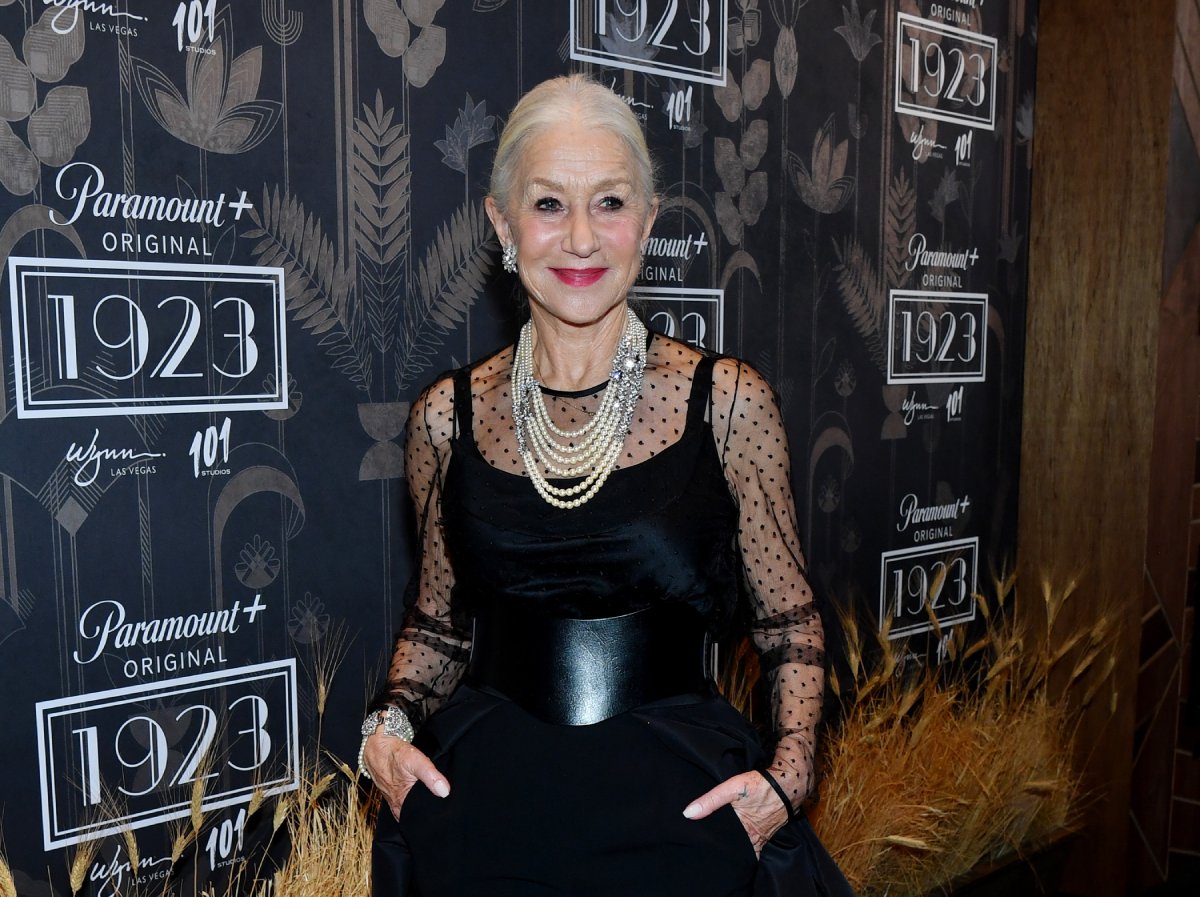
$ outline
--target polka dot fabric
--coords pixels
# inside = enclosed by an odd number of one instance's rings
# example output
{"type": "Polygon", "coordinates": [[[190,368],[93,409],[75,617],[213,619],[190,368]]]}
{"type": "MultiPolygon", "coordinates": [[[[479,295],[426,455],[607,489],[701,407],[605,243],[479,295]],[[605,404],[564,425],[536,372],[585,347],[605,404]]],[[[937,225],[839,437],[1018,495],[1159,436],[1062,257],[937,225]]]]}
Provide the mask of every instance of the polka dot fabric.
{"type": "MultiPolygon", "coordinates": [[[[811,789],[816,727],[822,701],[824,656],[821,625],[806,578],[795,518],[787,440],[775,399],[766,381],[748,365],[732,359],[719,359],[713,367],[711,401],[707,416],[726,482],[738,508],[738,551],[753,610],[752,637],[760,652],[770,692],[777,743],[771,771],[797,806],[811,789]]],[[[397,639],[385,699],[400,704],[417,724],[450,695],[462,675],[469,652],[469,624],[457,618],[449,603],[455,576],[447,559],[440,501],[456,425],[452,380],[446,375],[430,386],[412,406],[407,432],[406,471],[413,504],[418,514],[421,556],[410,615],[397,639]]],[[[684,344],[656,334],[649,347],[642,394],[618,467],[641,464],[681,439],[686,425],[687,400],[700,354],[684,344]]],[[[474,366],[471,379],[473,434],[480,453],[489,465],[516,476],[527,476],[516,446],[509,386],[512,352],[510,348],[474,366]]],[[[547,407],[556,426],[569,431],[585,425],[603,398],[604,383],[590,390],[546,393],[547,407]]],[[[604,488],[592,501],[604,500],[604,488]]]]}

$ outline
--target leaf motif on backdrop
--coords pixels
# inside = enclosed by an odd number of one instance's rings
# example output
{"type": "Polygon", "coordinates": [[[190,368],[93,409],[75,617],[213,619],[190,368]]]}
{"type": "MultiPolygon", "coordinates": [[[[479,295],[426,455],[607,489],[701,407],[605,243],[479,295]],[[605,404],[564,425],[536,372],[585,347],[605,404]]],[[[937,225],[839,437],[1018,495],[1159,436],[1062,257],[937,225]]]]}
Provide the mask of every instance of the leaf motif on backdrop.
{"type": "Polygon", "coordinates": [[[430,25],[414,40],[404,58],[403,66],[405,74],[412,85],[417,88],[424,87],[430,80],[445,58],[446,50],[446,31],[441,26],[430,25]]]}
{"type": "Polygon", "coordinates": [[[30,70],[16,55],[11,45],[4,37],[0,36],[0,119],[12,122],[22,120],[30,114],[36,101],[36,88],[34,78],[30,70]]]}
{"type": "Polygon", "coordinates": [[[873,361],[882,372],[887,370],[887,357],[884,344],[884,323],[886,307],[886,291],[871,260],[857,241],[847,239],[840,248],[835,242],[834,250],[838,260],[834,270],[840,295],[854,327],[863,339],[873,361]]]}
{"type": "Polygon", "coordinates": [[[811,157],[810,169],[797,154],[789,151],[787,165],[791,181],[804,203],[818,213],[831,214],[841,210],[852,195],[855,184],[854,178],[845,176],[848,151],[848,139],[835,144],[834,129],[834,116],[830,115],[815,137],[811,157]]]}
{"type": "Polygon", "coordinates": [[[763,59],[758,59],[753,62],[744,77],[740,87],[731,71],[726,67],[726,85],[712,87],[713,96],[727,121],[733,122],[739,118],[743,109],[758,110],[770,89],[771,64],[763,59]]]}
{"type": "Polygon", "coordinates": [[[742,137],[740,147],[736,147],[731,139],[721,137],[714,139],[714,163],[723,188],[715,194],[715,204],[718,221],[727,239],[734,245],[741,244],[745,227],[756,224],[768,200],[769,186],[766,172],[754,171],[766,152],[769,136],[769,127],[765,118],[751,121],[742,137]]]}
{"type": "Polygon", "coordinates": [[[466,174],[469,150],[474,147],[495,140],[495,117],[486,113],[486,101],[475,104],[467,92],[464,106],[460,109],[453,126],[445,126],[446,139],[434,141],[434,145],[443,153],[443,163],[452,169],[466,174]]]}
{"type": "Polygon", "coordinates": [[[403,0],[402,5],[403,10],[413,24],[423,28],[431,25],[436,14],[444,5],[445,0],[403,0]]]}
{"type": "Polygon", "coordinates": [[[904,288],[912,274],[908,267],[910,241],[916,230],[916,193],[905,171],[902,167],[890,184],[887,192],[884,222],[884,239],[886,286],[895,289],[904,288]]]}
{"type": "Polygon", "coordinates": [[[858,63],[862,63],[875,45],[882,43],[882,37],[872,32],[872,23],[877,11],[872,9],[863,16],[858,9],[858,0],[852,0],[849,8],[842,6],[844,24],[833,29],[846,41],[852,55],[858,63]]]}
{"type": "Polygon", "coordinates": [[[7,121],[0,119],[0,182],[8,192],[20,196],[30,194],[37,186],[40,174],[40,166],[37,158],[18,136],[14,134],[7,121]]]}
{"type": "Polygon", "coordinates": [[[739,199],[738,210],[742,219],[747,226],[753,226],[757,223],[762,212],[766,207],[769,196],[767,173],[759,171],[750,175],[739,199]]]}
{"type": "Polygon", "coordinates": [[[63,34],[52,26],[52,20],[62,12],[57,6],[50,6],[26,33],[22,43],[22,53],[31,72],[40,81],[47,83],[57,83],[66,75],[67,70],[83,55],[86,29],[80,22],[63,34]]]}
{"type": "Polygon", "coordinates": [[[278,101],[257,99],[261,76],[262,46],[253,47],[232,60],[233,32],[230,8],[224,5],[216,16],[210,48],[213,54],[193,53],[188,55],[185,74],[186,98],[161,70],[136,56],[132,59],[134,81],[149,112],[158,124],[181,141],[208,151],[226,154],[242,153],[255,147],[271,133],[280,117],[281,105],[278,101]]]}
{"type": "Polygon", "coordinates": [[[70,86],[61,86],[50,90],[43,103],[30,116],[27,132],[30,147],[40,160],[47,165],[60,166],[70,161],[79,145],[87,138],[91,128],[91,122],[88,90],[84,87],[70,86]]]}
{"type": "Polygon", "coordinates": [[[507,4],[508,0],[473,0],[472,11],[479,13],[490,13],[498,10],[507,4]]]}
{"type": "Polygon", "coordinates": [[[399,58],[407,50],[410,40],[411,28],[408,18],[404,14],[395,0],[363,0],[363,14],[368,27],[376,38],[381,50],[390,57],[399,58]]]}
{"type": "Polygon", "coordinates": [[[82,87],[60,86],[50,90],[41,106],[37,106],[37,82],[59,82],[84,50],[83,27],[72,28],[67,34],[58,34],[49,24],[63,10],[53,7],[48,9],[25,34],[21,49],[29,65],[17,57],[12,45],[0,36],[0,185],[14,195],[26,195],[34,190],[40,177],[40,163],[59,167],[70,161],[78,147],[90,134],[91,124],[88,90],[82,87]],[[27,144],[7,124],[27,118],[27,144]]]}
{"type": "Polygon", "coordinates": [[[794,31],[790,28],[785,28],[780,31],[775,47],[774,58],[775,75],[782,94],[785,100],[789,97],[794,87],[798,71],[798,51],[794,31]]]}
{"type": "Polygon", "coordinates": [[[432,365],[435,349],[443,343],[442,337],[465,319],[465,314],[478,297],[491,273],[498,244],[480,203],[468,202],[455,211],[448,223],[442,225],[420,264],[417,274],[417,292],[404,304],[404,319],[400,333],[400,366],[395,380],[401,395],[432,365]]]}
{"type": "Polygon", "coordinates": [[[322,337],[320,342],[333,368],[346,376],[360,391],[369,392],[371,385],[371,370],[364,325],[353,301],[353,281],[318,222],[294,196],[283,196],[277,188],[273,193],[265,186],[261,206],[250,213],[258,227],[243,234],[245,238],[259,241],[251,251],[260,265],[283,267],[285,274],[285,292],[288,310],[304,329],[322,337]]]}
{"type": "Polygon", "coordinates": [[[381,91],[376,91],[374,108],[364,104],[362,117],[354,122],[351,187],[354,210],[354,228],[361,287],[373,348],[386,360],[393,350],[405,280],[403,269],[411,228],[410,197],[411,193],[410,140],[404,124],[393,124],[395,109],[384,109],[381,91]]]}
{"type": "Polygon", "coordinates": [[[433,24],[434,17],[445,0],[404,0],[403,7],[395,0],[364,0],[363,9],[364,19],[383,52],[391,58],[403,58],[403,73],[414,87],[425,87],[445,58],[446,46],[446,33],[444,28],[433,24]],[[421,29],[414,39],[412,32],[414,28],[421,29]]]}
{"type": "Polygon", "coordinates": [[[745,167],[732,140],[724,137],[717,137],[714,141],[714,165],[721,182],[726,191],[735,195],[740,192],[745,183],[746,177],[745,167]]]}

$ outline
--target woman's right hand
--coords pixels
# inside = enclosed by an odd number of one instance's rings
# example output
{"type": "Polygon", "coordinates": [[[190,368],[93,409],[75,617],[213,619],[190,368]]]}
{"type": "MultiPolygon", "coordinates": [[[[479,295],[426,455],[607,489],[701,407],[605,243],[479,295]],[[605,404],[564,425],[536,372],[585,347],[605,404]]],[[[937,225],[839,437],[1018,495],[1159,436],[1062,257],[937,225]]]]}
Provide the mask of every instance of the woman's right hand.
{"type": "Polygon", "coordinates": [[[422,751],[399,738],[382,734],[383,730],[381,725],[368,739],[364,752],[363,761],[372,779],[383,794],[389,805],[394,817],[398,820],[402,804],[418,781],[439,797],[444,798],[450,794],[450,783],[422,751]]]}

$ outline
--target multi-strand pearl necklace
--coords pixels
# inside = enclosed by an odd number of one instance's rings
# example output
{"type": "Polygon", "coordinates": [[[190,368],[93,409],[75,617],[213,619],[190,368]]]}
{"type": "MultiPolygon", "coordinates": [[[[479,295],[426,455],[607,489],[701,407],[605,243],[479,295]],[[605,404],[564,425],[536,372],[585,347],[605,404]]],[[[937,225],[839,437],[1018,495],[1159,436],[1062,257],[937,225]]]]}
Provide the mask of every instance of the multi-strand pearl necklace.
{"type": "Polygon", "coordinates": [[[522,329],[515,350],[511,373],[511,389],[518,450],[537,493],[550,505],[561,508],[575,508],[587,502],[596,494],[616,466],[640,396],[646,359],[646,328],[632,311],[627,309],[626,327],[615,351],[607,389],[596,412],[588,422],[576,430],[561,429],[554,424],[546,408],[542,387],[534,377],[532,322],[527,322],[522,329]],[[566,479],[583,478],[578,484],[562,487],[549,483],[543,469],[553,476],[566,479]]]}

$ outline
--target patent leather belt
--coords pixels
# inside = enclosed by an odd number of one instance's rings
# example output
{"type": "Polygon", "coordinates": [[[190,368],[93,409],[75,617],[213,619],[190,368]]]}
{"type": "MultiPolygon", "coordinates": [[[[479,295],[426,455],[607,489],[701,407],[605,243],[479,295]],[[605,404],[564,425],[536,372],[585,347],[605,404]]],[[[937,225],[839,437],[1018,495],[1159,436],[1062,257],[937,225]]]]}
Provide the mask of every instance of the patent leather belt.
{"type": "Polygon", "coordinates": [[[702,619],[692,608],[663,605],[619,616],[599,619],[578,619],[550,616],[507,608],[476,616],[467,682],[498,692],[545,722],[566,725],[590,725],[649,702],[683,694],[707,692],[707,638],[702,619]]]}

